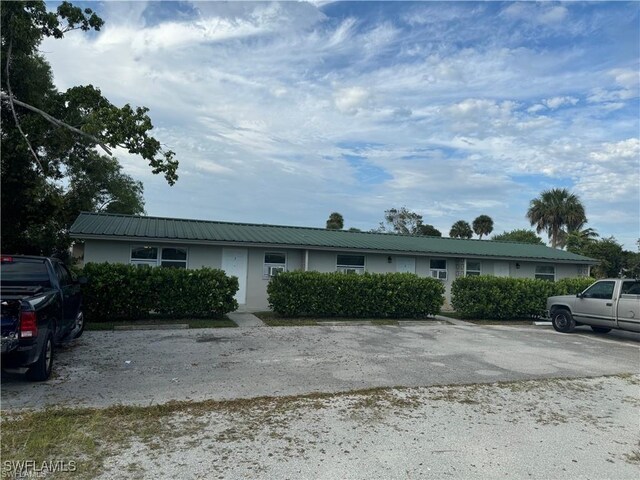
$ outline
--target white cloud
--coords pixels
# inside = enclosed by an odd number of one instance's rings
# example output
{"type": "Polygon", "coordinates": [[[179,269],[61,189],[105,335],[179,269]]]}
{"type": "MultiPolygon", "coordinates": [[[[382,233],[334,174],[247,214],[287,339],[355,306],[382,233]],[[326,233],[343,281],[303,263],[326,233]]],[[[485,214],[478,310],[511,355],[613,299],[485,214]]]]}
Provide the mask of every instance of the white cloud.
{"type": "Polygon", "coordinates": [[[361,87],[351,87],[347,88],[343,88],[337,91],[334,95],[334,99],[336,107],[338,110],[344,113],[355,114],[365,103],[369,97],[369,94],[367,90],[361,87]]]}
{"type": "Polygon", "coordinates": [[[590,218],[603,221],[605,211],[630,212],[620,223],[638,225],[632,204],[638,198],[629,187],[637,180],[637,116],[628,113],[637,96],[638,78],[628,59],[607,59],[607,68],[593,67],[590,53],[575,41],[569,46],[540,47],[537,35],[549,28],[571,35],[561,27],[575,16],[570,5],[511,3],[496,22],[485,13],[488,5],[437,4],[399,4],[399,18],[328,17],[312,5],[293,3],[274,4],[194,2],[200,16],[188,21],[160,21],[146,26],[141,6],[131,6],[130,17],[121,12],[92,39],[75,32],[62,41],[46,40],[43,45],[60,87],[91,83],[98,86],[114,102],[149,106],[158,138],[178,153],[180,181],[171,190],[140,160],[118,152],[127,172],[144,180],[149,214],[294,224],[322,224],[328,212],[338,210],[351,222],[375,227],[387,207],[406,205],[424,212],[426,221],[447,232],[453,221],[484,213],[493,215],[498,230],[527,226],[522,213],[541,187],[572,183],[585,199],[590,218]],[[631,199],[622,206],[603,196],[607,182],[618,182],[631,199]],[[343,155],[359,156],[359,165],[348,162],[343,155]]]}
{"type": "Polygon", "coordinates": [[[551,109],[556,109],[565,106],[569,105],[574,106],[580,101],[577,98],[569,96],[560,96],[558,97],[554,97],[543,100],[544,105],[551,109]]]}

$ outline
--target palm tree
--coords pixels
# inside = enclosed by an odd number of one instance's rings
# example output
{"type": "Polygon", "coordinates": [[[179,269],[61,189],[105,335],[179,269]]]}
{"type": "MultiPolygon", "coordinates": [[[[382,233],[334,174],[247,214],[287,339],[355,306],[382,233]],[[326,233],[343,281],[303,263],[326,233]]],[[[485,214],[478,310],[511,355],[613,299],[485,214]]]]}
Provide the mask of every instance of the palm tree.
{"type": "Polygon", "coordinates": [[[326,223],[326,229],[339,230],[343,229],[344,225],[344,221],[343,217],[340,213],[336,212],[332,212],[329,217],[326,223]]]}
{"type": "Polygon", "coordinates": [[[551,242],[551,246],[555,248],[560,245],[563,227],[567,227],[567,230],[573,229],[577,226],[582,225],[586,222],[585,209],[578,196],[564,189],[552,189],[543,191],[538,198],[531,200],[526,216],[533,227],[535,225],[537,233],[546,231],[551,242]]]}
{"type": "Polygon", "coordinates": [[[492,218],[487,215],[479,215],[473,222],[473,230],[479,237],[481,240],[483,235],[489,235],[493,230],[493,226],[494,222],[493,222],[492,218]]]}
{"type": "Polygon", "coordinates": [[[595,229],[591,228],[583,228],[585,224],[584,222],[580,224],[568,227],[567,231],[561,230],[560,237],[558,244],[563,248],[565,248],[569,251],[575,253],[580,253],[585,246],[595,242],[599,235],[595,229]]]}
{"type": "Polygon", "coordinates": [[[473,232],[469,223],[463,220],[459,220],[453,224],[448,235],[453,238],[462,238],[469,239],[473,236],[473,232]]]}

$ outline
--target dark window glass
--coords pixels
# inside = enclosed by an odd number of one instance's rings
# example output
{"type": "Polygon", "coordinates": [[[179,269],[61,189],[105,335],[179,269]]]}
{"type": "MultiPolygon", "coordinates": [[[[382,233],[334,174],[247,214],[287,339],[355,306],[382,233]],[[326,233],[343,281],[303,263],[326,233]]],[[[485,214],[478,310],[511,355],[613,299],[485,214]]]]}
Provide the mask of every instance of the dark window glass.
{"type": "Polygon", "coordinates": [[[344,254],[342,255],[337,255],[337,265],[344,266],[353,266],[364,267],[365,259],[364,255],[348,255],[344,254]]]}
{"type": "Polygon", "coordinates": [[[436,259],[431,259],[430,262],[430,268],[433,269],[437,269],[446,270],[446,260],[436,259]]]}
{"type": "Polygon", "coordinates": [[[62,265],[56,262],[54,262],[54,268],[59,281],[61,286],[65,286],[68,285],[72,283],[70,274],[69,273],[62,265]]]}
{"type": "Polygon", "coordinates": [[[612,299],[615,283],[611,281],[601,281],[593,285],[584,292],[584,296],[588,298],[607,299],[612,299]]]}
{"type": "Polygon", "coordinates": [[[622,283],[621,293],[623,294],[640,295],[640,282],[636,281],[626,281],[622,283]]]}
{"type": "Polygon", "coordinates": [[[131,259],[147,259],[156,260],[158,255],[158,249],[155,247],[148,247],[136,247],[132,248],[131,259]]]}
{"type": "Polygon", "coordinates": [[[43,261],[23,261],[15,258],[13,262],[3,262],[0,266],[0,277],[2,285],[29,286],[50,286],[50,280],[46,266],[43,261]]]}
{"type": "Polygon", "coordinates": [[[265,253],[265,256],[264,263],[273,264],[285,264],[286,262],[286,255],[283,253],[265,253]]]}
{"type": "Polygon", "coordinates": [[[187,253],[186,249],[180,248],[162,248],[162,260],[177,260],[186,261],[187,257],[187,253]]]}

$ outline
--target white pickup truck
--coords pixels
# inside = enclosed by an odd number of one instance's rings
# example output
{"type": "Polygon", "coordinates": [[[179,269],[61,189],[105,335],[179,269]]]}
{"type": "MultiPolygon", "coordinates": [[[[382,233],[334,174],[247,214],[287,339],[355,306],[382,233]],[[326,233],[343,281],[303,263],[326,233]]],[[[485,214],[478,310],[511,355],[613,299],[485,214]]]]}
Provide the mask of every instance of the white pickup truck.
{"type": "Polygon", "coordinates": [[[547,315],[550,319],[555,330],[565,333],[569,333],[578,325],[589,325],[596,333],[606,333],[613,329],[619,329],[640,332],[640,280],[635,279],[603,279],[597,281],[582,292],[575,295],[556,296],[547,298],[547,315]]]}

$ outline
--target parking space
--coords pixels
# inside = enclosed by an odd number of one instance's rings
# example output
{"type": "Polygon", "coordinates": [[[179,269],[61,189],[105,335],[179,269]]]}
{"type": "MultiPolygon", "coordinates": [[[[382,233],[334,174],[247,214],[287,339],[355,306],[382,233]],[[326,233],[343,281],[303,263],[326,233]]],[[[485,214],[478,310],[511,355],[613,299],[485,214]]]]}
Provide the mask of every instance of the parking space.
{"type": "Polygon", "coordinates": [[[640,335],[622,332],[596,336],[587,329],[568,335],[560,334],[547,327],[458,326],[457,325],[279,327],[254,329],[213,329],[148,331],[88,332],[74,343],[58,351],[53,378],[42,384],[29,383],[20,376],[4,373],[2,377],[2,409],[39,408],[49,405],[82,406],[106,406],[116,404],[148,405],[176,400],[226,399],[304,394],[314,392],[335,392],[378,387],[468,384],[529,379],[596,376],[640,372],[640,335]]]}

